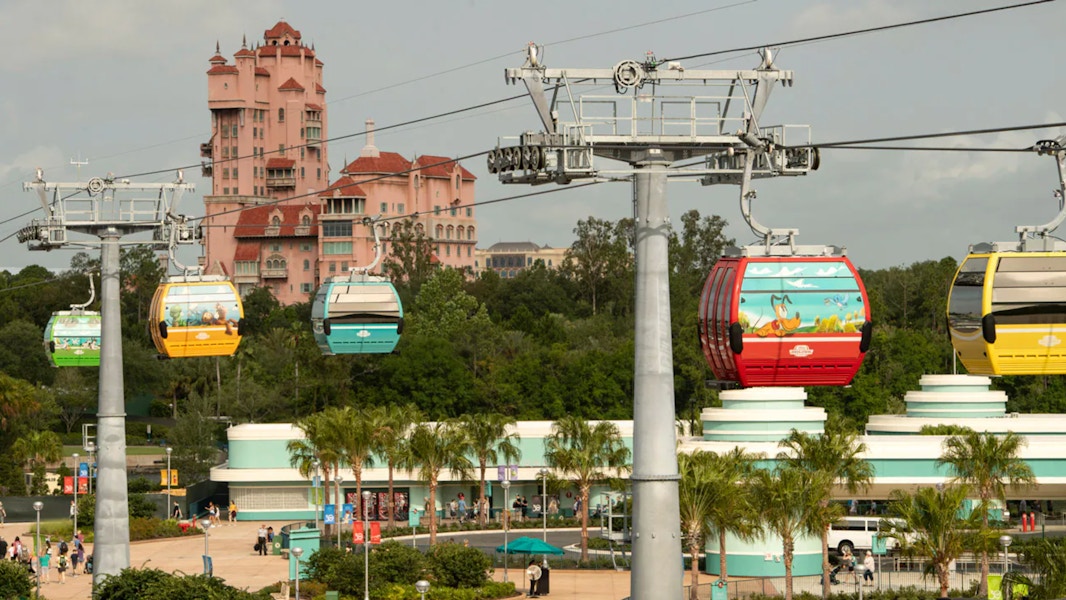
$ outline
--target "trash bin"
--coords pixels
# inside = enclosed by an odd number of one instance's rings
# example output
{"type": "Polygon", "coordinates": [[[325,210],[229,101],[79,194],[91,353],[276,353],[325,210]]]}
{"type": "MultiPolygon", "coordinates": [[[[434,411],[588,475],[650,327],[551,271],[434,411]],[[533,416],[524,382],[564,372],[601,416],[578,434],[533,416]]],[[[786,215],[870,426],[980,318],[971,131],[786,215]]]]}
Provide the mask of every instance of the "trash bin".
{"type": "Polygon", "coordinates": [[[711,600],[728,600],[728,588],[725,581],[719,579],[713,583],[711,589],[711,600]]]}
{"type": "Polygon", "coordinates": [[[546,566],[541,566],[541,577],[538,582],[537,589],[538,595],[546,595],[550,593],[550,569],[546,566]]]}
{"type": "Polygon", "coordinates": [[[272,542],[271,547],[272,545],[272,555],[279,556],[282,554],[282,542],[276,539],[276,540],[272,542]]]}

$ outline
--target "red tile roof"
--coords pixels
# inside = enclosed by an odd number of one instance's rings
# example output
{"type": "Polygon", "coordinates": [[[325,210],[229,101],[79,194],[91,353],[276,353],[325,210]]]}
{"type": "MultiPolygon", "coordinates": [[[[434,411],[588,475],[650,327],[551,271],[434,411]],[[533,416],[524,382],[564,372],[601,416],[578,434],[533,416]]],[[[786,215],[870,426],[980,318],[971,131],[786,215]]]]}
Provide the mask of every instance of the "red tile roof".
{"type": "Polygon", "coordinates": [[[210,63],[214,63],[218,62],[221,63],[225,63],[226,59],[217,51],[209,60],[210,63]]]}
{"type": "Polygon", "coordinates": [[[309,110],[321,111],[325,109],[321,105],[314,103],[306,103],[305,107],[308,111],[309,110]]]}
{"type": "Polygon", "coordinates": [[[304,91],[305,89],[301,84],[297,82],[294,78],[290,77],[287,81],[282,84],[278,89],[280,91],[304,91]]]}
{"type": "Polygon", "coordinates": [[[343,176],[332,184],[318,196],[321,198],[333,198],[335,193],[339,196],[348,197],[361,197],[365,198],[367,195],[364,190],[357,185],[354,179],[348,176],[343,176]]]}
{"type": "Polygon", "coordinates": [[[239,74],[239,70],[236,66],[230,65],[216,64],[208,70],[207,74],[211,75],[226,74],[239,74]]]}
{"type": "Polygon", "coordinates": [[[411,168],[411,163],[398,153],[390,152],[380,152],[380,156],[376,157],[360,157],[353,161],[342,170],[342,173],[369,173],[376,174],[399,173],[405,172],[411,168]]]}
{"type": "Polygon", "coordinates": [[[271,158],[267,160],[266,168],[271,169],[280,169],[293,168],[295,164],[295,160],[286,158],[271,158]]]}
{"type": "Polygon", "coordinates": [[[258,261],[260,257],[260,243],[251,241],[239,241],[238,240],[233,259],[235,261],[258,261]]]}
{"type": "Polygon", "coordinates": [[[248,209],[241,212],[234,230],[234,238],[266,237],[266,229],[273,213],[277,211],[281,211],[281,225],[278,237],[297,237],[296,228],[300,222],[302,212],[309,209],[311,213],[311,226],[308,235],[300,234],[298,237],[317,237],[319,207],[314,204],[296,204],[292,205],[266,205],[248,209]]]}
{"type": "Polygon", "coordinates": [[[315,58],[315,65],[318,66],[323,66],[324,64],[322,61],[317,58],[315,58]]]}
{"type": "Polygon", "coordinates": [[[265,31],[264,36],[265,39],[280,38],[286,33],[298,40],[300,39],[300,32],[291,27],[288,23],[283,20],[281,20],[270,29],[265,31]]]}
{"type": "MultiPolygon", "coordinates": [[[[427,155],[423,155],[415,159],[413,166],[427,166],[419,172],[425,177],[437,177],[450,178],[452,174],[456,161],[448,157],[427,155]]],[[[476,180],[475,176],[460,164],[459,168],[462,180],[476,180]]]]}
{"type": "Polygon", "coordinates": [[[317,83],[315,85],[316,91],[317,93],[324,94],[326,93],[326,90],[321,84],[317,83]]]}
{"type": "Polygon", "coordinates": [[[251,50],[245,47],[236,52],[233,57],[254,57],[255,53],[251,50]]]}
{"type": "Polygon", "coordinates": [[[256,67],[255,70],[255,75],[258,76],[269,76],[270,72],[265,68],[261,67],[256,67]]]}
{"type": "Polygon", "coordinates": [[[300,45],[263,45],[256,52],[260,56],[272,57],[276,55],[295,57],[303,56],[310,59],[315,57],[315,53],[310,48],[300,45]]]}

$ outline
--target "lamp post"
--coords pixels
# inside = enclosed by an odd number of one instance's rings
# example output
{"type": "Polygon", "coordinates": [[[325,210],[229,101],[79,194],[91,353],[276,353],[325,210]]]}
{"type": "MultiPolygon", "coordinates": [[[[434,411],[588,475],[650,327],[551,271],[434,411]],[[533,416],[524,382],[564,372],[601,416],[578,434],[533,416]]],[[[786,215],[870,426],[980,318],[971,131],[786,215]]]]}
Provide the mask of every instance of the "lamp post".
{"type": "Polygon", "coordinates": [[[371,491],[362,491],[362,498],[364,557],[364,600],[370,600],[369,591],[369,510],[369,503],[371,495],[371,491]]]}
{"type": "Polygon", "coordinates": [[[336,482],[336,487],[334,519],[334,523],[337,530],[337,548],[340,549],[341,543],[342,508],[343,507],[342,490],[343,477],[338,473],[335,480],[336,482]]]}
{"type": "Polygon", "coordinates": [[[296,565],[295,572],[295,600],[299,600],[300,594],[299,590],[300,578],[300,558],[304,551],[302,547],[297,546],[291,549],[291,553],[295,560],[296,565]]]}
{"type": "Polygon", "coordinates": [[[171,511],[171,505],[172,501],[171,492],[171,456],[174,448],[168,446],[165,450],[167,459],[166,481],[167,485],[167,511],[171,511]]]}
{"type": "Polygon", "coordinates": [[[425,600],[425,595],[430,588],[430,583],[425,580],[420,580],[415,583],[416,590],[421,596],[421,600],[425,600]]]}
{"type": "Polygon", "coordinates": [[[73,535],[77,536],[77,523],[78,511],[77,502],[80,473],[80,466],[78,461],[79,457],[79,453],[73,453],[74,466],[73,491],[74,502],[72,514],[73,522],[73,535]]]}
{"type": "MultiPolygon", "coordinates": [[[[43,508],[43,502],[39,501],[36,501],[31,505],[36,512],[36,531],[35,552],[39,557],[40,539],[40,513],[43,508]]],[[[36,597],[40,599],[40,566],[38,562],[38,567],[36,570],[36,597]]]]}
{"type": "Polygon", "coordinates": [[[499,484],[503,487],[505,494],[505,499],[503,512],[504,516],[504,559],[503,581],[508,583],[508,543],[509,521],[510,517],[509,508],[509,490],[511,483],[509,479],[505,479],[499,484]]]}
{"type": "Polygon", "coordinates": [[[855,572],[857,579],[856,584],[859,590],[859,595],[858,600],[863,600],[863,584],[862,579],[863,579],[866,568],[863,564],[859,563],[855,567],[855,572]]]}
{"type": "MultiPolygon", "coordinates": [[[[211,523],[210,519],[204,519],[199,522],[204,531],[205,535],[205,545],[204,556],[209,558],[209,539],[211,523]]],[[[207,561],[205,558],[204,565],[205,571],[204,575],[209,575],[207,568],[207,561]]]]}
{"type": "Polygon", "coordinates": [[[1006,574],[1008,570],[1008,549],[1012,542],[1012,537],[1006,534],[999,537],[999,541],[1003,548],[1003,573],[1006,574]]]}
{"type": "Polygon", "coordinates": [[[319,463],[316,459],[312,464],[313,467],[312,490],[314,497],[314,512],[315,528],[317,532],[319,529],[319,504],[318,500],[319,494],[318,490],[319,476],[319,463]]]}
{"type": "MultiPolygon", "coordinates": [[[[548,469],[542,468],[539,472],[542,479],[542,496],[541,501],[542,523],[542,531],[543,541],[547,544],[547,511],[548,507],[547,486],[547,477],[549,473],[548,469]]],[[[548,566],[547,554],[544,554],[542,559],[544,568],[548,566]]]]}
{"type": "MultiPolygon", "coordinates": [[[[96,449],[95,442],[89,441],[84,447],[84,449],[87,453],[89,457],[88,470],[88,492],[91,496],[93,492],[93,478],[94,454],[96,449]]],[[[168,506],[167,510],[169,510],[169,501],[168,506]]]]}

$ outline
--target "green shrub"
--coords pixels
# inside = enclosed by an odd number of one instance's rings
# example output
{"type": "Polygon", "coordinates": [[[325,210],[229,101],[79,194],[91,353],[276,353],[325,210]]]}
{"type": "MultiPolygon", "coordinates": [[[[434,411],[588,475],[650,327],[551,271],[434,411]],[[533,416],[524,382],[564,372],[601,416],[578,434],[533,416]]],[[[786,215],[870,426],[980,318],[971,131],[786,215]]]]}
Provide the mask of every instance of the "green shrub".
{"type": "Polygon", "coordinates": [[[223,579],[201,575],[178,576],[155,569],[136,569],[128,568],[121,571],[119,575],[105,577],[95,596],[98,600],[200,600],[208,598],[215,600],[250,600],[267,599],[270,595],[262,593],[252,594],[225,584],[223,579]]]}
{"type": "Polygon", "coordinates": [[[517,593],[514,582],[503,582],[487,581],[481,588],[481,598],[489,599],[506,598],[513,596],[517,593]]]}
{"type": "Polygon", "coordinates": [[[417,581],[425,576],[426,562],[426,557],[418,550],[395,541],[385,541],[380,546],[373,548],[369,557],[371,586],[376,588],[388,584],[399,584],[411,586],[417,581]]]}
{"type": "Polygon", "coordinates": [[[488,579],[488,574],[491,567],[491,559],[478,549],[451,543],[435,545],[427,555],[435,579],[441,586],[455,588],[476,588],[482,586],[488,579]]]}
{"type": "Polygon", "coordinates": [[[364,586],[364,570],[363,559],[361,555],[350,554],[336,547],[321,548],[310,556],[306,561],[306,567],[307,579],[323,585],[325,589],[338,591],[344,594],[361,594],[364,586]]]}
{"type": "Polygon", "coordinates": [[[0,599],[9,599],[23,597],[29,597],[32,587],[32,580],[29,572],[24,566],[12,561],[0,559],[0,599]]]}

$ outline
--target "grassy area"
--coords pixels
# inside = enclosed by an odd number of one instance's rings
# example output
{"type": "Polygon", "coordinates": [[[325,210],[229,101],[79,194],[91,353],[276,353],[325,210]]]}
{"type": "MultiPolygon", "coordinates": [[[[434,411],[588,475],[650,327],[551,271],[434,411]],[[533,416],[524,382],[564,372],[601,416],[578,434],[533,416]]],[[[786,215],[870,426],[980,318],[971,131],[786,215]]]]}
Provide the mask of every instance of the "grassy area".
{"type": "MultiPolygon", "coordinates": [[[[127,456],[143,456],[154,455],[165,456],[165,448],[158,446],[127,446],[127,456]]],[[[74,445],[65,445],[63,448],[63,457],[72,457],[76,451],[80,457],[87,457],[87,455],[82,447],[74,445]]]]}

